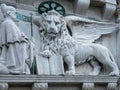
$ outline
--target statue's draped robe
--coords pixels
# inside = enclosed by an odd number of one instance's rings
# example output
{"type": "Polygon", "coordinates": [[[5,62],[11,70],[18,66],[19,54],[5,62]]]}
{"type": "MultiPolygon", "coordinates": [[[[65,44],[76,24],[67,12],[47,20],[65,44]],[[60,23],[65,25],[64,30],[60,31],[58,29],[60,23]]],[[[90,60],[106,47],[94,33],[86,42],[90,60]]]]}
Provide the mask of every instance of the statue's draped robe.
{"type": "Polygon", "coordinates": [[[21,32],[15,23],[16,22],[14,22],[10,19],[8,18],[7,17],[1,25],[0,32],[0,46],[1,50],[0,57],[0,63],[4,64],[11,72],[15,72],[28,74],[30,73],[29,70],[28,64],[25,62],[29,61],[29,52],[28,54],[29,50],[28,52],[29,48],[28,50],[29,46],[29,42],[28,39],[23,32],[21,32]]]}

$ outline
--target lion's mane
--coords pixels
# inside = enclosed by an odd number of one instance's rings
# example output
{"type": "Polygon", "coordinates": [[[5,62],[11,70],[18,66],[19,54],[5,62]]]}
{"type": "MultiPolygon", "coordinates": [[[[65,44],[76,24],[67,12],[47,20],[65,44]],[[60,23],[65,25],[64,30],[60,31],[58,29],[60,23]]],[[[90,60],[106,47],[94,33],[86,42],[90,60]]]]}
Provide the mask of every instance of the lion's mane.
{"type": "MultiPolygon", "coordinates": [[[[60,29],[59,36],[57,36],[54,38],[50,37],[52,38],[49,37],[49,40],[46,32],[46,28],[43,27],[45,26],[41,26],[44,24],[41,24],[40,31],[40,37],[41,41],[40,39],[41,46],[41,50],[43,51],[46,50],[50,50],[52,52],[56,54],[58,53],[61,54],[61,52],[65,52],[63,51],[67,52],[67,51],[72,53],[73,55],[74,53],[75,41],[74,40],[70,35],[68,32],[67,26],[63,16],[62,16],[57,12],[53,10],[51,11],[50,11],[46,14],[50,17],[52,16],[50,15],[55,15],[59,17],[60,17],[63,22],[60,24],[63,24],[60,29]]],[[[44,15],[42,15],[42,19],[45,19],[47,18],[44,18],[44,15]]],[[[40,20],[42,21],[44,20],[40,20]]],[[[40,22],[42,23],[44,22],[40,22]]]]}

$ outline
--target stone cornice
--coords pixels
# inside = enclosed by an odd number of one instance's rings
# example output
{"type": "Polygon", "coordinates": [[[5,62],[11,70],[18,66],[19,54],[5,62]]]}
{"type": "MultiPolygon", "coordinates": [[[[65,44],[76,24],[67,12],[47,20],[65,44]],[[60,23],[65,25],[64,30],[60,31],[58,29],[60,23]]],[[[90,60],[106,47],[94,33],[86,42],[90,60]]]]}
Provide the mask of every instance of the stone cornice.
{"type": "Polygon", "coordinates": [[[21,82],[28,83],[38,82],[47,83],[77,83],[88,82],[92,83],[90,82],[97,83],[107,83],[111,82],[114,83],[118,82],[119,78],[120,77],[110,76],[87,76],[73,75],[57,76],[53,76],[43,75],[45,76],[41,75],[0,75],[0,83],[4,82],[5,83],[15,83],[13,82],[17,83],[15,82],[19,83],[23,83],[21,82]]]}

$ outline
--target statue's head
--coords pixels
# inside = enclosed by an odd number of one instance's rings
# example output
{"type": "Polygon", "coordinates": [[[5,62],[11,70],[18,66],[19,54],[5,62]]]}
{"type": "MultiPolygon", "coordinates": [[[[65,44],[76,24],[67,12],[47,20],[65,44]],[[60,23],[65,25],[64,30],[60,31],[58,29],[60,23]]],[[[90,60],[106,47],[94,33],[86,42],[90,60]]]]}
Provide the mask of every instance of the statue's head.
{"type": "Polygon", "coordinates": [[[4,17],[7,18],[5,17],[10,17],[14,20],[16,20],[16,9],[15,8],[11,6],[7,6],[6,4],[1,4],[1,10],[2,12],[4,17]]]}

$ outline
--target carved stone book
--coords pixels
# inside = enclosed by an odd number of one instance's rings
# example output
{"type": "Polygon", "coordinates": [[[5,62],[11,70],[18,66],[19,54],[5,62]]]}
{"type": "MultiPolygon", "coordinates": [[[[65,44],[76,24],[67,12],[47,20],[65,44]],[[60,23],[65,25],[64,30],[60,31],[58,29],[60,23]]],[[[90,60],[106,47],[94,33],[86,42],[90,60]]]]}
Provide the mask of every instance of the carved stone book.
{"type": "Polygon", "coordinates": [[[51,56],[49,59],[45,57],[41,56],[37,56],[36,58],[36,62],[37,74],[40,75],[59,75],[64,74],[64,70],[62,56],[58,55],[58,56],[53,55],[55,56],[51,56]]]}

